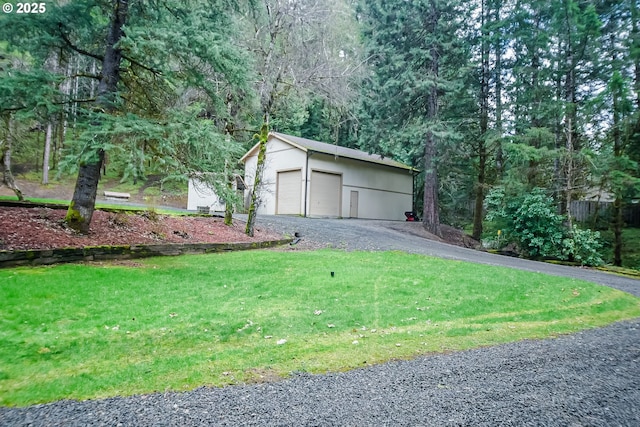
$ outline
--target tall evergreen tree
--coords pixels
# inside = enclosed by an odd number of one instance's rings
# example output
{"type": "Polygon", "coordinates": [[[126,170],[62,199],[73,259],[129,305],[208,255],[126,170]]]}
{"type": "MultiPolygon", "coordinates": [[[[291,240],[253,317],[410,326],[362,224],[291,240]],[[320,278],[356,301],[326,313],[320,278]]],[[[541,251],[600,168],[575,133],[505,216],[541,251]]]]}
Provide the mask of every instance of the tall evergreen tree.
{"type": "Polygon", "coordinates": [[[67,217],[68,224],[82,233],[88,231],[94,207],[98,181],[106,152],[121,157],[124,172],[134,177],[144,174],[145,159],[164,165],[164,171],[186,173],[192,170],[205,171],[224,168],[214,154],[226,156],[229,152],[222,137],[229,113],[225,100],[230,99],[250,99],[245,58],[232,43],[233,2],[224,0],[190,1],[165,0],[151,2],[144,0],[113,0],[109,1],[80,0],[51,4],[46,14],[11,22],[12,27],[0,30],[0,38],[28,52],[35,58],[46,58],[53,49],[68,57],[92,58],[99,64],[94,75],[77,73],[86,79],[97,80],[94,98],[83,104],[86,108],[77,114],[79,131],[84,130],[69,148],[79,167],[78,179],[67,217]]]}
{"type": "Polygon", "coordinates": [[[508,35],[514,58],[509,68],[511,83],[508,88],[511,100],[510,111],[513,116],[509,131],[513,135],[512,141],[523,146],[512,144],[504,148],[512,152],[509,160],[514,166],[514,158],[524,166],[516,171],[512,170],[511,176],[506,179],[516,182],[520,181],[519,177],[523,177],[527,188],[544,187],[551,181],[553,171],[544,160],[548,150],[554,148],[553,128],[555,115],[555,99],[553,87],[553,71],[548,66],[552,49],[551,40],[552,32],[548,25],[551,9],[549,2],[540,0],[516,0],[512,15],[508,35]]]}
{"type": "Polygon", "coordinates": [[[459,2],[448,0],[424,0],[412,2],[393,0],[378,0],[365,3],[362,11],[367,27],[365,34],[370,58],[371,76],[365,83],[363,108],[364,116],[361,137],[361,148],[394,156],[422,167],[424,171],[423,204],[423,223],[426,229],[436,235],[441,235],[438,195],[439,183],[437,170],[439,148],[451,132],[441,118],[440,109],[443,97],[454,88],[454,77],[459,70],[450,66],[460,54],[457,32],[462,15],[459,2]]]}
{"type": "Polygon", "coordinates": [[[593,73],[594,55],[600,24],[593,3],[573,0],[560,0],[554,11],[552,19],[552,27],[561,29],[555,36],[557,47],[555,62],[557,64],[556,87],[558,111],[555,115],[556,119],[555,131],[556,147],[559,151],[559,160],[556,175],[558,182],[556,182],[559,211],[567,216],[571,223],[570,206],[574,192],[584,189],[584,174],[580,173],[587,168],[580,163],[580,152],[587,144],[583,139],[584,132],[586,100],[590,95],[588,87],[590,77],[593,73]]]}
{"type": "MultiPolygon", "coordinates": [[[[102,60],[101,75],[98,87],[97,97],[95,103],[96,108],[108,114],[112,114],[117,111],[118,95],[118,86],[120,82],[120,72],[122,57],[122,51],[119,45],[124,35],[124,29],[129,13],[129,0],[115,0],[112,6],[102,60]]],[[[98,184],[105,156],[104,146],[107,141],[102,141],[92,148],[93,153],[90,158],[80,163],[78,175],[73,196],[65,220],[70,227],[82,233],[88,233],[95,206],[98,184]]],[[[100,122],[94,122],[94,126],[101,127],[100,122]]]]}
{"type": "Polygon", "coordinates": [[[622,266],[623,230],[624,226],[623,211],[629,201],[640,196],[640,170],[637,162],[633,158],[634,143],[637,137],[635,129],[639,112],[634,81],[637,77],[635,63],[638,54],[634,49],[637,43],[634,25],[635,6],[633,1],[605,1],[600,4],[599,14],[603,23],[602,36],[602,50],[600,55],[598,79],[600,78],[607,89],[597,98],[602,102],[597,106],[606,112],[601,120],[605,121],[603,143],[601,149],[604,168],[600,168],[601,185],[613,195],[610,227],[614,235],[613,249],[615,265],[622,266]]]}
{"type": "Polygon", "coordinates": [[[502,0],[480,0],[480,13],[481,19],[479,33],[472,40],[478,53],[477,96],[479,106],[477,115],[478,131],[472,138],[475,142],[473,150],[477,158],[476,177],[474,192],[475,197],[472,235],[476,240],[480,240],[483,230],[483,207],[489,179],[490,160],[492,153],[496,153],[497,162],[502,162],[500,142],[502,137],[502,60],[504,53],[502,30],[504,24],[501,18],[502,0]]]}

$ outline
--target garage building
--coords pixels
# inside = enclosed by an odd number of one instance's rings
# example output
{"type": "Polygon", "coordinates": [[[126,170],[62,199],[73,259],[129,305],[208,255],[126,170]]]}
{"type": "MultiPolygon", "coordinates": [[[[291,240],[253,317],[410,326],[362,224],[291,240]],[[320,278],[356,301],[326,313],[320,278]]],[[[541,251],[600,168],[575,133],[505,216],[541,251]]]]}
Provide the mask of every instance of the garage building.
{"type": "MultiPolygon", "coordinates": [[[[314,217],[333,217],[396,220],[405,220],[405,211],[412,211],[415,169],[391,159],[348,148],[279,133],[271,132],[268,139],[262,186],[259,190],[260,200],[258,214],[296,215],[314,217]]],[[[254,181],[259,145],[255,144],[242,158],[245,165],[245,180],[248,196],[254,181]]]]}

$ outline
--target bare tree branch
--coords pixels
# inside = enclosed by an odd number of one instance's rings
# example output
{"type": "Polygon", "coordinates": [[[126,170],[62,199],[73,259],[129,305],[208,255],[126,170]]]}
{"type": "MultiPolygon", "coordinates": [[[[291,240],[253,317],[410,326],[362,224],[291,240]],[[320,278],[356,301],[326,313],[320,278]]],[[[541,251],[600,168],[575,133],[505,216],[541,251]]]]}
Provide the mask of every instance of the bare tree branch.
{"type": "Polygon", "coordinates": [[[82,55],[91,57],[97,60],[102,61],[103,57],[99,55],[92,53],[78,47],[70,41],[70,40],[63,30],[63,24],[58,22],[58,27],[61,37],[68,47],[74,51],[82,55]]]}

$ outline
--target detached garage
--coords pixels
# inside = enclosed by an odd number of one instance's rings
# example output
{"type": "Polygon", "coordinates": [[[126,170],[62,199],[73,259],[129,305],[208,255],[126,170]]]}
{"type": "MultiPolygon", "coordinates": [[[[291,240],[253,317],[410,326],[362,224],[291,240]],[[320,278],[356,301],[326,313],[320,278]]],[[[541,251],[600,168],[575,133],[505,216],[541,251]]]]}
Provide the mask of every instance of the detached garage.
{"type": "MultiPolygon", "coordinates": [[[[391,159],[348,148],[278,133],[271,132],[268,140],[260,194],[259,214],[299,215],[313,217],[335,217],[398,220],[405,220],[404,211],[412,211],[414,169],[391,159]]],[[[245,165],[245,183],[250,187],[254,181],[259,145],[257,144],[241,158],[245,165]]],[[[251,193],[251,188],[247,188],[247,195],[251,193]]]]}

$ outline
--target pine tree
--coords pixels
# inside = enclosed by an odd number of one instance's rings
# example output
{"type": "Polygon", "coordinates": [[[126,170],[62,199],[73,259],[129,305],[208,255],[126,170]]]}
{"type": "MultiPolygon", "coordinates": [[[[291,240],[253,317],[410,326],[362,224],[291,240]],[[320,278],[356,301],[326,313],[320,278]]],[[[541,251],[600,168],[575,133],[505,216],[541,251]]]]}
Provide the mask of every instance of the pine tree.
{"type": "Polygon", "coordinates": [[[476,181],[474,190],[475,196],[472,238],[480,240],[483,230],[483,206],[489,179],[488,174],[490,156],[495,152],[498,162],[502,162],[501,155],[500,141],[502,137],[502,59],[504,52],[502,30],[503,23],[501,19],[502,0],[481,0],[480,4],[481,24],[477,41],[479,52],[479,74],[478,102],[479,106],[478,133],[470,138],[476,140],[474,151],[477,157],[477,169],[476,181]]]}
{"type": "Polygon", "coordinates": [[[595,46],[601,25],[599,21],[593,4],[571,0],[560,0],[554,10],[555,14],[552,18],[552,27],[561,29],[556,36],[557,51],[555,61],[557,65],[556,88],[558,107],[555,129],[556,149],[560,152],[556,175],[559,212],[566,214],[571,225],[570,206],[574,192],[584,188],[584,174],[580,173],[587,168],[580,163],[580,151],[587,144],[583,137],[585,121],[586,97],[580,94],[580,88],[587,86],[593,71],[595,46]]]}
{"type": "Polygon", "coordinates": [[[637,43],[637,15],[635,3],[631,0],[604,2],[599,10],[603,26],[599,76],[606,85],[606,91],[598,98],[603,102],[599,106],[608,112],[608,128],[605,135],[605,143],[602,149],[606,167],[601,173],[602,184],[613,196],[610,228],[614,235],[613,250],[614,254],[613,265],[622,266],[623,230],[624,226],[623,211],[629,200],[640,196],[640,170],[637,162],[633,158],[634,144],[638,137],[636,132],[637,118],[640,113],[637,89],[637,70],[636,65],[638,60],[637,43]]]}
{"type": "MultiPolygon", "coordinates": [[[[101,74],[95,106],[107,114],[114,114],[117,110],[118,86],[120,82],[120,72],[122,57],[122,50],[118,45],[124,36],[124,27],[128,18],[129,8],[129,0],[115,0],[113,3],[102,61],[101,74]]],[[[99,178],[105,157],[105,151],[103,145],[107,143],[103,141],[91,148],[93,152],[90,158],[80,163],[78,175],[72,199],[65,220],[68,226],[82,233],[88,233],[95,206],[99,178]]],[[[101,126],[100,121],[92,124],[97,127],[101,126]]]]}
{"type": "Polygon", "coordinates": [[[459,71],[450,66],[460,54],[456,32],[463,16],[457,2],[445,0],[430,0],[411,2],[391,0],[378,0],[365,3],[362,11],[366,21],[365,38],[369,44],[368,53],[371,59],[371,76],[365,84],[363,107],[364,116],[361,143],[362,148],[388,155],[394,155],[402,160],[418,164],[424,169],[424,179],[422,209],[423,224],[427,230],[441,236],[438,196],[439,184],[437,169],[438,163],[438,151],[444,140],[452,134],[441,120],[440,109],[443,97],[453,89],[452,77],[459,71]]]}
{"type": "MultiPolygon", "coordinates": [[[[41,68],[45,58],[55,51],[65,58],[88,58],[101,65],[92,72],[79,72],[78,77],[82,82],[97,81],[97,85],[86,83],[83,104],[76,103],[77,137],[68,144],[66,161],[61,162],[63,166],[74,166],[78,171],[76,187],[67,217],[68,224],[82,233],[88,231],[95,203],[98,181],[105,166],[105,154],[122,169],[125,178],[137,179],[145,175],[145,164],[154,163],[166,173],[184,179],[192,170],[217,172],[218,179],[224,175],[224,165],[235,150],[223,137],[229,114],[226,101],[231,99],[252,101],[248,82],[246,57],[231,43],[234,5],[226,0],[191,1],[163,0],[159,2],[116,0],[97,3],[89,0],[50,4],[48,12],[38,17],[30,16],[20,22],[12,22],[13,28],[0,30],[0,38],[31,55],[35,68],[41,68]]],[[[221,195],[228,187],[220,184],[221,195]]]]}

